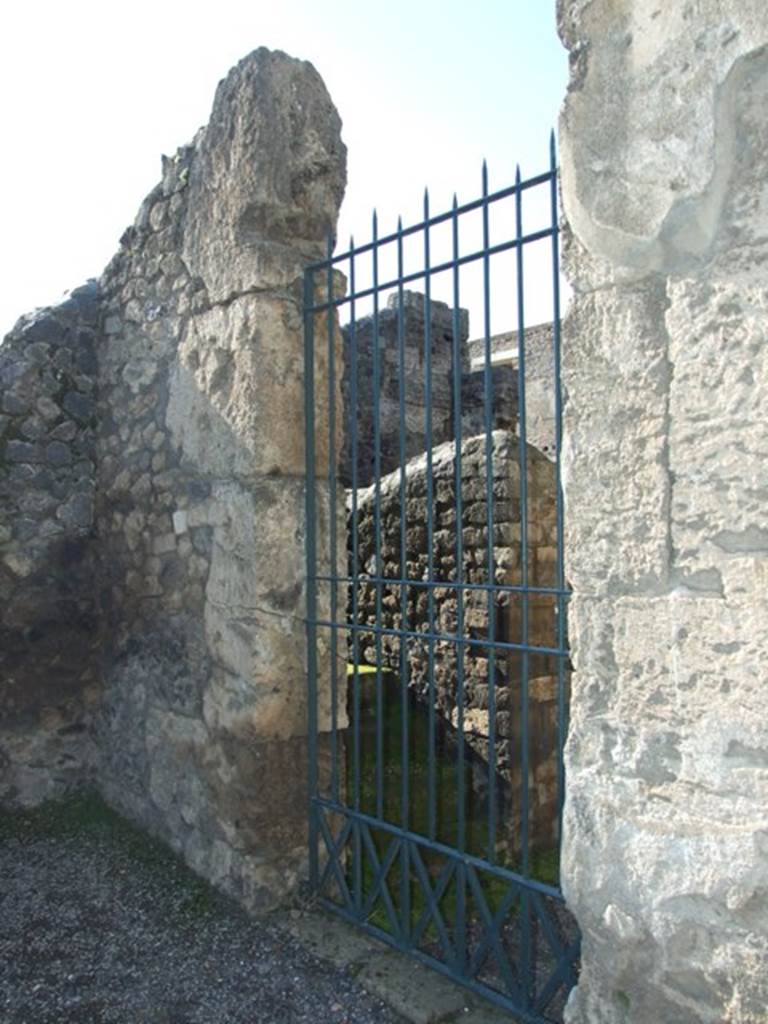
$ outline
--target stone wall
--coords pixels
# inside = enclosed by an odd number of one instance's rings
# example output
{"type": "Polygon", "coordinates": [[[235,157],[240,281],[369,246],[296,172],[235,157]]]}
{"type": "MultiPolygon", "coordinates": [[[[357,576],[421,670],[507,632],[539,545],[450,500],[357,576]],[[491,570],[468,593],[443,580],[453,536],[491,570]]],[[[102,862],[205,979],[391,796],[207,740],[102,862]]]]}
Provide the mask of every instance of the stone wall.
{"type": "MultiPolygon", "coordinates": [[[[14,383],[4,400],[16,418],[26,414],[19,403],[58,403],[40,437],[6,441],[6,465],[30,478],[21,500],[32,504],[42,458],[60,482],[62,504],[50,517],[66,526],[72,588],[87,610],[63,624],[66,649],[90,672],[87,654],[97,640],[102,697],[94,721],[97,754],[84,764],[79,781],[95,780],[110,803],[169,842],[194,868],[254,909],[271,905],[294,884],[306,855],[304,602],[305,598],[302,284],[304,264],[323,255],[327,232],[333,232],[345,182],[345,154],[338,116],[313,66],[260,49],[238,64],[218,87],[209,124],[171,159],[164,159],[162,180],[148,196],[100,282],[86,330],[73,335],[88,363],[73,380],[48,387],[48,374],[71,372],[57,350],[40,350],[41,370],[30,370],[30,385],[14,383]],[[95,536],[88,536],[95,484],[95,536]],[[87,478],[79,481],[87,448],[87,478]]],[[[66,688],[48,673],[47,692],[37,695],[33,685],[42,648],[33,638],[15,663],[15,693],[22,693],[49,732],[62,724],[49,712],[66,688]]],[[[3,377],[17,373],[16,349],[40,330],[33,324],[0,350],[3,377]]],[[[17,538],[4,536],[4,564],[17,579],[17,538]]],[[[321,542],[330,515],[327,488],[318,485],[321,542]]],[[[41,787],[17,787],[16,800],[35,801],[41,787]]],[[[69,305],[45,314],[53,335],[69,305]]],[[[328,435],[323,401],[315,411],[319,437],[328,435]]],[[[320,729],[329,728],[324,689],[320,679],[320,729]]],[[[6,760],[17,757],[4,723],[1,734],[6,760]]],[[[318,472],[327,478],[327,444],[318,446],[318,472]]],[[[35,574],[25,569],[23,586],[31,607],[35,574]]],[[[41,759],[36,766],[52,783],[56,765],[41,759]]],[[[316,367],[319,396],[327,370],[320,354],[316,367]]],[[[92,699],[90,674],[76,685],[92,699]]],[[[24,764],[11,768],[17,780],[30,774],[24,764]]]]}
{"type": "MultiPolygon", "coordinates": [[[[457,580],[456,531],[455,445],[449,441],[432,451],[433,505],[433,580],[447,584],[434,589],[431,622],[427,587],[406,586],[406,615],[401,616],[401,587],[385,583],[381,588],[381,627],[439,634],[442,638],[433,642],[435,704],[447,726],[457,723],[457,644],[448,638],[458,631],[458,589],[448,585],[457,580]]],[[[379,491],[381,534],[381,572],[386,579],[401,577],[401,511],[406,519],[405,576],[411,580],[428,580],[427,461],[425,453],[406,465],[404,505],[401,499],[401,475],[398,470],[381,480],[379,491]]],[[[557,840],[556,741],[556,662],[550,655],[529,655],[531,749],[532,841],[549,847],[557,840]]],[[[520,479],[519,442],[509,430],[493,433],[492,453],[495,583],[513,585],[521,584],[520,479]]],[[[528,499],[528,584],[533,587],[556,587],[557,524],[554,464],[529,445],[526,456],[528,499]]],[[[463,582],[477,586],[488,582],[485,435],[468,438],[462,445],[462,494],[463,582]]],[[[495,656],[497,770],[505,785],[511,808],[520,808],[520,655],[498,649],[495,656]]],[[[474,644],[463,647],[465,733],[468,744],[484,758],[488,756],[489,646],[474,644]]],[[[360,581],[357,593],[357,623],[376,625],[377,588],[364,577],[377,575],[376,522],[376,487],[358,493],[357,520],[350,519],[350,531],[357,529],[360,581]]],[[[552,648],[557,642],[556,600],[549,594],[528,595],[529,644],[552,648]]],[[[494,641],[522,643],[522,595],[507,592],[496,597],[494,641]]],[[[462,591],[465,636],[481,641],[489,637],[488,591],[472,589],[462,591]]],[[[407,642],[408,683],[423,701],[429,701],[429,644],[413,638],[407,642]]],[[[382,636],[380,663],[400,671],[400,638],[382,636]]],[[[375,634],[360,631],[357,640],[360,663],[379,664],[375,634]]],[[[508,831],[519,842],[519,823],[511,809],[505,820],[508,831]]]]}
{"type": "MultiPolygon", "coordinates": [[[[398,294],[391,295],[386,306],[377,313],[377,329],[379,392],[378,426],[381,475],[386,475],[400,465],[401,443],[407,461],[423,452],[427,445],[426,424],[427,412],[425,366],[426,311],[423,293],[403,291],[402,313],[398,307],[398,294]],[[403,385],[404,434],[401,441],[400,412],[401,378],[403,385]],[[402,329],[404,367],[400,367],[399,334],[402,329]]],[[[367,316],[344,326],[344,358],[342,392],[344,403],[344,447],[340,451],[340,478],[347,487],[353,484],[353,437],[357,454],[357,473],[354,479],[358,488],[368,486],[375,477],[374,340],[374,316],[367,316]],[[352,387],[353,345],[356,353],[356,404],[352,387]]],[[[453,348],[454,310],[445,303],[434,300],[430,302],[431,418],[431,444],[435,446],[454,438],[454,381],[453,348]]],[[[461,309],[458,317],[460,354],[459,360],[462,436],[469,437],[485,430],[484,395],[484,373],[471,370],[467,345],[469,318],[467,310],[461,309]]],[[[517,375],[510,367],[492,367],[491,429],[508,429],[517,419],[517,375]]]]}
{"type": "MultiPolygon", "coordinates": [[[[552,323],[542,323],[525,328],[525,389],[526,441],[553,460],[556,452],[555,435],[555,374],[552,323]]],[[[498,358],[505,351],[517,352],[519,345],[519,333],[515,330],[493,336],[490,340],[491,353],[498,358]]],[[[481,337],[467,341],[467,353],[472,365],[479,359],[484,359],[485,340],[481,337]]],[[[499,374],[505,371],[512,376],[516,395],[519,357],[512,357],[508,366],[494,365],[494,373],[499,374]]]]}
{"type": "Polygon", "coordinates": [[[677,1024],[764,1024],[768,1017],[768,690],[767,507],[768,259],[768,20],[763,0],[706,0],[668,5],[649,0],[560,0],[560,30],[571,56],[571,82],[561,121],[562,190],[567,221],[566,266],[575,293],[564,340],[567,565],[574,592],[569,621],[575,668],[567,764],[564,858],[565,893],[584,933],[581,977],[566,1014],[571,1024],[667,1021],[677,1024]]]}
{"type": "Polygon", "coordinates": [[[0,672],[0,800],[41,800],[89,774],[94,763],[93,712],[100,698],[94,540],[96,344],[100,318],[99,291],[93,283],[78,290],[63,305],[22,318],[0,347],[0,672]]]}

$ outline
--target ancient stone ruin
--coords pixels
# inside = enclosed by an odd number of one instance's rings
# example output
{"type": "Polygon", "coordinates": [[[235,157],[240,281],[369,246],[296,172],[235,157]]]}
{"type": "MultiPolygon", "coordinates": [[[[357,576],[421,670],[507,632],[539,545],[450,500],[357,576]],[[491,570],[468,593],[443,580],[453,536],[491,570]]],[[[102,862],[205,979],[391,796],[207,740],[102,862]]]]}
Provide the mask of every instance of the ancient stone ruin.
{"type": "Polygon", "coordinates": [[[2,460],[0,464],[0,598],[2,605],[0,629],[0,796],[35,801],[79,783],[95,771],[94,715],[101,702],[100,621],[97,587],[98,569],[94,539],[97,445],[97,353],[102,317],[99,288],[93,283],[75,291],[63,305],[22,318],[0,349],[2,460]]]}
{"type": "MultiPolygon", "coordinates": [[[[433,699],[446,725],[456,729],[458,670],[455,642],[446,639],[458,632],[457,556],[456,443],[448,441],[432,450],[434,530],[431,542],[434,589],[421,586],[367,583],[364,576],[427,580],[430,545],[427,528],[427,453],[408,461],[403,479],[398,469],[369,488],[358,494],[348,533],[355,536],[362,582],[358,585],[356,615],[349,620],[372,626],[377,623],[377,599],[381,605],[379,624],[385,629],[440,634],[446,638],[431,643],[415,638],[406,643],[405,659],[408,684],[425,705],[433,699]],[[377,551],[375,524],[378,503],[381,528],[380,552],[377,551]],[[401,515],[405,526],[405,558],[401,542],[401,515]],[[377,553],[381,558],[381,574],[377,570],[377,553]]],[[[557,842],[557,742],[556,659],[543,654],[530,654],[525,672],[529,688],[528,716],[531,734],[530,775],[523,783],[519,755],[521,665],[518,651],[496,652],[494,656],[496,763],[490,768],[500,774],[500,797],[519,810],[521,787],[527,784],[531,799],[531,837],[535,847],[548,850],[557,842]]],[[[468,745],[488,764],[490,649],[481,642],[486,639],[522,643],[522,600],[527,602],[529,643],[535,647],[555,648],[557,635],[557,603],[554,595],[503,593],[494,597],[494,630],[490,630],[488,591],[477,589],[462,594],[463,634],[477,642],[463,648],[463,730],[468,745]]],[[[496,430],[491,445],[493,500],[495,584],[521,584],[522,549],[519,499],[521,464],[519,441],[511,431],[496,430]]],[[[556,587],[557,538],[555,465],[529,444],[524,457],[528,498],[527,550],[529,586],[556,587]]],[[[486,466],[485,435],[468,438],[461,444],[462,581],[479,585],[488,583],[486,466]]],[[[360,663],[382,664],[401,672],[400,638],[385,634],[377,646],[375,634],[359,630],[347,643],[360,663]]],[[[519,819],[510,811],[504,824],[512,850],[519,841],[519,819]]]]}
{"type": "Polygon", "coordinates": [[[270,905],[294,884],[306,855],[304,741],[306,733],[303,630],[304,438],[300,416],[302,388],[302,271],[306,262],[322,253],[326,235],[333,231],[345,184],[345,153],[338,115],[312,65],[260,49],[233,69],[217,90],[210,123],[163,165],[163,179],[145,200],[101,279],[75,292],[63,305],[21,319],[0,350],[2,458],[1,561],[0,800],[33,803],[84,782],[97,786],[110,803],[169,842],[193,867],[253,908],[270,905]]]}
{"type": "MultiPolygon", "coordinates": [[[[485,431],[484,377],[469,361],[479,342],[469,343],[469,311],[461,309],[456,317],[460,364],[453,369],[454,310],[445,303],[431,299],[428,315],[423,293],[403,291],[401,314],[398,294],[390,295],[386,308],[343,327],[345,359],[342,386],[345,419],[344,446],[340,454],[339,478],[348,487],[366,488],[375,477],[375,440],[378,435],[379,475],[386,475],[401,464],[401,450],[405,461],[422,453],[426,446],[426,421],[425,348],[428,335],[431,360],[430,388],[431,442],[434,446],[455,437],[454,376],[459,375],[462,436],[469,437],[485,431]],[[402,402],[404,420],[402,433],[400,423],[400,340],[404,370],[402,402]],[[352,346],[356,348],[356,386],[352,387],[352,346]],[[374,400],[374,380],[379,382],[377,410],[374,400]],[[429,331],[425,326],[429,314],[429,331]],[[357,455],[353,461],[353,444],[357,455]]],[[[514,429],[517,422],[517,368],[510,366],[493,366],[489,410],[492,429],[514,429]]]]}
{"type": "Polygon", "coordinates": [[[666,1021],[684,1024],[762,1024],[768,1005],[768,675],[768,529],[768,433],[764,424],[768,398],[768,175],[768,21],[763,0],[705,0],[667,5],[652,0],[559,0],[559,29],[571,58],[571,80],[560,129],[566,271],[575,292],[564,335],[566,556],[570,584],[569,635],[574,659],[563,848],[564,891],[583,933],[582,970],[567,1013],[570,1024],[666,1021]]]}
{"type": "MultiPolygon", "coordinates": [[[[583,937],[580,979],[565,1010],[568,1024],[765,1024],[768,1001],[768,720],[765,715],[768,603],[766,592],[768,232],[768,29],[764,0],[710,0],[666,5],[653,0],[558,0],[558,24],[572,62],[560,133],[565,265],[574,296],[563,335],[565,525],[572,671],[561,879],[583,937]]],[[[82,785],[96,786],[114,806],[168,842],[196,869],[253,910],[273,906],[297,883],[306,854],[304,460],[301,278],[306,261],[323,257],[345,187],[345,154],[338,115],[312,66],[261,49],[242,61],[219,86],[208,126],[170,160],[102,278],[74,291],[64,304],[20,319],[0,350],[0,802],[30,805],[82,785]]],[[[450,574],[450,484],[456,447],[452,431],[435,453],[440,515],[437,560],[450,574]]],[[[544,496],[551,487],[551,413],[544,403],[529,427],[529,466],[544,496]]],[[[423,501],[418,409],[407,448],[406,507],[423,501]]],[[[500,486],[519,469],[510,424],[494,423],[500,486]]],[[[392,523],[400,474],[391,434],[382,468],[385,524],[392,523]]],[[[322,399],[317,410],[317,479],[328,477],[328,448],[344,451],[341,424],[333,447],[322,399]]],[[[318,481],[320,550],[333,521],[343,537],[345,510],[318,481]]],[[[466,665],[479,751],[483,745],[482,665],[466,665]]],[[[499,523],[500,571],[515,573],[515,519],[499,523]]],[[[329,686],[319,678],[321,749],[329,726],[329,686]]],[[[546,579],[549,524],[545,514],[534,552],[546,579]]],[[[453,329],[453,317],[436,305],[426,335],[453,329]]],[[[481,520],[486,511],[467,480],[466,513],[481,520]]],[[[330,324],[337,367],[350,339],[330,324]]],[[[418,297],[410,311],[422,346],[426,327],[418,297]]],[[[438,409],[448,431],[451,390],[445,380],[438,409]]],[[[455,612],[448,586],[434,606],[448,620],[455,612]]],[[[463,432],[468,466],[482,426],[463,432]]],[[[455,666],[440,663],[439,684],[450,694],[455,666]]],[[[465,570],[483,572],[470,534],[465,570]]],[[[415,685],[423,685],[417,646],[408,655],[415,685]]],[[[327,383],[327,347],[316,357],[316,378],[327,383]]],[[[370,449],[357,468],[359,484],[370,481],[370,449]]],[[[371,516],[370,496],[361,496],[358,528],[371,516]]],[[[407,615],[424,616],[416,592],[408,595],[407,615]]],[[[398,565],[397,539],[387,536],[386,559],[398,565]]],[[[419,566],[424,540],[416,536],[409,558],[419,566]]],[[[554,608],[541,608],[541,629],[552,628],[554,608]]],[[[480,634],[489,623],[472,607],[480,634]]],[[[357,597],[369,608],[369,585],[357,597]]]]}

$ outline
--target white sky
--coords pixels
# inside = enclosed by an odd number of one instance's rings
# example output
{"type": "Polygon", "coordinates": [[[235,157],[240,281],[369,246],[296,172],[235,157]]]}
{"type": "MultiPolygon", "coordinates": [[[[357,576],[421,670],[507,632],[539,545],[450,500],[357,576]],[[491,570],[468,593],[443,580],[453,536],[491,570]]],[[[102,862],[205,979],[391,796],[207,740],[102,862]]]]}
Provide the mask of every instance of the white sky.
{"type": "MultiPolygon", "coordinates": [[[[481,159],[488,159],[491,190],[512,182],[517,161],[526,177],[547,168],[549,131],[555,125],[567,78],[567,59],[555,31],[555,0],[390,0],[386,5],[359,0],[218,0],[201,4],[192,0],[98,0],[31,0],[5,6],[0,44],[0,119],[3,141],[0,182],[0,336],[24,311],[57,301],[62,293],[101,273],[144,197],[160,177],[160,153],[172,154],[207,120],[216,84],[239,58],[262,44],[314,62],[341,113],[349,156],[349,183],[339,225],[340,245],[353,231],[358,242],[369,238],[372,207],[378,207],[381,234],[394,229],[400,212],[406,225],[421,218],[424,185],[429,185],[433,213],[448,208],[455,190],[461,203],[479,196],[481,159]]],[[[525,315],[529,323],[549,318],[548,292],[534,290],[525,315]]],[[[514,326],[506,312],[491,325],[493,332],[514,326]]],[[[473,336],[483,331],[471,299],[473,336]]]]}

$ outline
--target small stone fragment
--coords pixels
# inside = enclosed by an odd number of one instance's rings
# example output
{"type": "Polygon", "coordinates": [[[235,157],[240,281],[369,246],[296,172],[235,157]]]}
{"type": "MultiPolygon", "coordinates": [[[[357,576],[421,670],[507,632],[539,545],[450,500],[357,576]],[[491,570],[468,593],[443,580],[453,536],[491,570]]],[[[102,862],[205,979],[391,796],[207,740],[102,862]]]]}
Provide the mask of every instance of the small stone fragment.
{"type": "Polygon", "coordinates": [[[6,443],[6,457],[10,462],[29,463],[33,463],[41,461],[41,452],[37,445],[26,442],[12,440],[6,443]]]}
{"type": "Polygon", "coordinates": [[[77,426],[71,421],[65,421],[53,429],[49,435],[52,440],[67,442],[73,440],[77,433],[77,426]]]}
{"type": "Polygon", "coordinates": [[[94,410],[94,404],[93,399],[78,392],[69,392],[64,397],[62,405],[66,412],[67,412],[75,418],[84,421],[88,420],[92,417],[94,410]]]}
{"type": "Polygon", "coordinates": [[[88,527],[92,524],[93,516],[93,504],[88,495],[76,493],[56,511],[56,516],[67,526],[82,528],[88,527]]]}
{"type": "Polygon", "coordinates": [[[72,461],[72,453],[69,447],[60,441],[52,441],[46,446],[45,453],[46,461],[50,464],[56,466],[62,466],[69,465],[72,461]]]}
{"type": "Polygon", "coordinates": [[[2,410],[10,415],[23,415],[29,410],[29,403],[25,400],[11,393],[5,393],[2,398],[2,410]]]}

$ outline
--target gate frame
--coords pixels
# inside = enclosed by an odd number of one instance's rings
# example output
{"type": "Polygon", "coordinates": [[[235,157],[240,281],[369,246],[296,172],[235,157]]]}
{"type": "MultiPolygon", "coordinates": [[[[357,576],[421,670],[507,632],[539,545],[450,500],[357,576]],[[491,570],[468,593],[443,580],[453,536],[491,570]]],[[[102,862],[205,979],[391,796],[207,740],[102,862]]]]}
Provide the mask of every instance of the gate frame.
{"type": "MultiPolygon", "coordinates": [[[[411,955],[531,1024],[544,1024],[555,1019],[544,1015],[548,1004],[563,985],[569,990],[577,981],[580,938],[566,945],[555,933],[543,900],[564,901],[561,888],[529,877],[527,785],[523,785],[523,871],[516,872],[468,852],[460,840],[456,849],[406,827],[397,825],[348,805],[339,798],[337,630],[352,631],[355,646],[359,632],[374,633],[380,669],[382,635],[428,640],[432,687],[434,640],[449,639],[462,651],[467,643],[489,648],[489,765],[495,765],[495,705],[494,650],[502,649],[521,653],[522,763],[526,780],[529,764],[527,724],[529,654],[545,654],[558,658],[558,723],[557,746],[558,830],[560,839],[565,780],[563,758],[567,719],[565,686],[567,589],[564,571],[563,503],[561,474],[562,402],[560,391],[560,320],[557,170],[555,140],[551,133],[549,170],[523,181],[518,167],[514,185],[489,194],[487,168],[483,165],[481,198],[459,206],[455,196],[451,211],[430,217],[428,192],[424,194],[424,221],[379,238],[375,211],[372,241],[334,256],[329,236],[326,258],[306,266],[303,286],[306,450],[306,498],[309,845],[309,882],[321,905],[396,948],[411,955]],[[404,284],[424,279],[426,316],[425,379],[427,482],[431,485],[430,353],[431,349],[430,276],[451,269],[454,281],[454,389],[460,389],[458,350],[458,278],[460,266],[480,258],[484,267],[484,385],[489,582],[480,586],[489,593],[489,637],[492,633],[496,592],[515,591],[522,595],[523,643],[464,637],[461,612],[455,634],[439,634],[423,633],[381,627],[381,592],[385,583],[399,586],[402,596],[413,580],[383,577],[379,557],[376,585],[376,626],[358,624],[355,602],[352,621],[338,622],[338,584],[352,584],[354,603],[359,575],[339,575],[335,518],[337,506],[335,343],[337,307],[350,302],[352,324],[356,299],[373,297],[374,338],[378,338],[378,293],[397,287],[401,314],[404,284]],[[527,529],[523,246],[549,238],[552,242],[554,413],[557,521],[557,586],[539,589],[528,585],[527,529]],[[519,351],[518,355],[522,573],[520,586],[493,584],[493,482],[491,444],[490,256],[515,249],[519,351]],[[318,573],[315,417],[315,318],[322,313],[327,320],[329,428],[328,470],[330,542],[330,572],[318,573]],[[318,628],[331,629],[331,798],[321,795],[318,768],[318,628]],[[557,600],[557,647],[532,646],[528,641],[528,594],[553,593],[557,600]],[[526,190],[547,185],[550,193],[550,225],[525,236],[522,230],[522,196],[526,190]],[[516,206],[515,238],[491,247],[489,235],[489,207],[495,202],[513,195],[516,206]],[[538,996],[530,938],[531,920],[539,923],[557,963],[538,996]],[[520,907],[523,935],[519,972],[514,969],[503,949],[499,930],[515,905],[520,907]],[[462,257],[458,249],[458,218],[478,208],[483,214],[483,247],[462,257]],[[453,225],[453,259],[434,267],[430,265],[429,228],[448,221],[453,225]],[[404,237],[421,232],[425,237],[424,270],[404,275],[401,248],[404,237]],[[457,930],[463,937],[454,952],[439,905],[455,875],[457,879],[457,930]],[[481,914],[484,935],[472,957],[466,943],[466,895],[469,890],[481,914]],[[398,277],[392,281],[378,282],[378,248],[394,243],[398,250],[398,277]],[[490,873],[508,885],[498,910],[488,907],[477,872],[490,873]],[[369,252],[373,260],[373,287],[355,292],[354,258],[369,252]],[[436,926],[448,963],[415,946],[431,922],[436,926]],[[506,989],[503,993],[474,977],[492,953],[506,989]],[[395,908],[387,887],[387,874],[397,859],[402,864],[401,915],[395,908]],[[414,929],[409,894],[414,869],[427,906],[414,929]],[[433,889],[419,848],[445,856],[446,863],[433,889]],[[364,849],[376,869],[371,891],[364,903],[359,866],[364,849]],[[334,298],[334,266],[350,263],[349,294],[334,298]],[[356,851],[352,893],[340,862],[350,838],[356,851]],[[385,931],[365,919],[381,897],[393,932],[385,931]],[[330,584],[330,620],[318,618],[317,584],[330,584]],[[322,896],[323,886],[332,876],[345,905],[322,896]],[[388,834],[388,848],[379,860],[371,829],[388,834]],[[316,276],[325,273],[325,300],[317,300],[316,276]],[[342,815],[346,821],[336,835],[326,818],[342,815]],[[320,843],[326,850],[321,870],[320,843]]],[[[461,390],[454,400],[457,523],[461,523],[461,390]]],[[[380,485],[378,345],[374,342],[374,484],[380,485]]],[[[432,609],[434,584],[431,559],[432,511],[428,494],[429,601],[432,609]]],[[[458,737],[464,755],[462,671],[459,667],[458,737]]],[[[489,798],[489,846],[494,838],[493,799],[489,798]]],[[[403,366],[400,362],[400,410],[403,414],[403,366]]],[[[375,525],[380,552],[380,497],[375,525]]],[[[462,789],[459,785],[459,823],[463,823],[462,789]]],[[[461,529],[457,531],[457,558],[462,554],[461,529]]],[[[353,516],[358,487],[352,478],[353,516]]],[[[467,586],[459,569],[458,594],[467,586]]],[[[355,431],[352,462],[356,474],[355,431]]],[[[351,360],[357,360],[354,336],[351,360]]]]}

